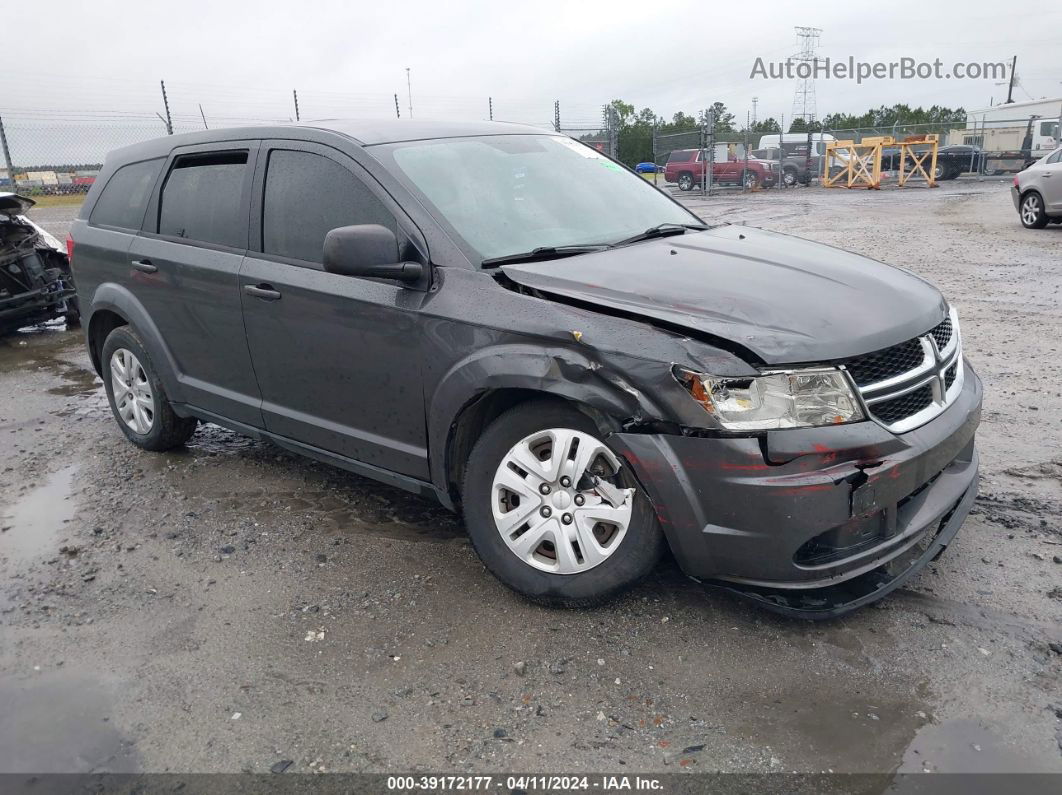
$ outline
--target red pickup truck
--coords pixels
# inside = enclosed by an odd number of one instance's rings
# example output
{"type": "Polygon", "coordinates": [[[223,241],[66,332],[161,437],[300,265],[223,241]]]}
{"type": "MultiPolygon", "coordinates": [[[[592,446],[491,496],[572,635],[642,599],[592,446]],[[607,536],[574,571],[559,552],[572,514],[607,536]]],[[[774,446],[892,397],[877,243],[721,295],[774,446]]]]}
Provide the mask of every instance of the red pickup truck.
{"type": "MultiPolygon", "coordinates": [[[[724,145],[718,145],[716,152],[716,157],[712,166],[712,184],[742,184],[747,188],[768,187],[777,183],[779,175],[779,167],[776,162],[752,158],[747,160],[736,151],[727,151],[724,145]]],[[[680,190],[688,191],[701,184],[704,177],[703,151],[699,149],[689,149],[672,151],[664,169],[665,182],[677,184],[680,190]]]]}

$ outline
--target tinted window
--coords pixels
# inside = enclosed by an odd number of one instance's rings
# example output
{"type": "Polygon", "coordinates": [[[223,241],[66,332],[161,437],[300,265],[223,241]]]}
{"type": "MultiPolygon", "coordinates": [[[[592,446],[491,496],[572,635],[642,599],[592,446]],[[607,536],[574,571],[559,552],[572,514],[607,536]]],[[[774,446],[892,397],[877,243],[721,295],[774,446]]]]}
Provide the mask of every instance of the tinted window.
{"type": "Polygon", "coordinates": [[[693,159],[695,152],[694,150],[683,150],[679,151],[673,151],[669,157],[668,162],[688,162],[693,159]]]}
{"type": "Polygon", "coordinates": [[[247,153],[244,151],[181,156],[176,160],[163,188],[160,202],[159,233],[197,241],[242,248],[246,246],[246,216],[241,212],[243,187],[246,169],[247,153]]]}
{"type": "Polygon", "coordinates": [[[1046,162],[1050,164],[1059,163],[1062,159],[1062,149],[1060,149],[1055,152],[1048,158],[1046,162]]]}
{"type": "Polygon", "coordinates": [[[147,204],[156,180],[160,172],[164,159],[157,159],[132,164],[119,168],[107,183],[99,197],[90,215],[90,223],[136,230],[140,229],[147,204]]]}
{"type": "Polygon", "coordinates": [[[395,218],[360,180],[340,164],[328,158],[307,152],[276,150],[270,154],[267,168],[263,209],[263,252],[270,254],[317,263],[322,262],[322,249],[326,234],[332,229],[353,224],[379,224],[397,232],[395,218]]]}

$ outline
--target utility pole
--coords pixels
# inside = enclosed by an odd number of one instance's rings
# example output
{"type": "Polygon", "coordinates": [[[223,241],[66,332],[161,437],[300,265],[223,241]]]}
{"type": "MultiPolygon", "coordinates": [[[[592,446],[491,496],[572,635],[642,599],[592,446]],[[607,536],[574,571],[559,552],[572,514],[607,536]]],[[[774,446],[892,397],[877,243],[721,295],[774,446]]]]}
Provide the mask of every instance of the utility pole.
{"type": "Polygon", "coordinates": [[[555,100],[554,105],[554,127],[556,132],[560,132],[561,128],[560,121],[560,105],[559,100],[555,100]]]}
{"type": "Polygon", "coordinates": [[[10,154],[8,142],[2,118],[0,116],[0,148],[3,154],[8,172],[8,177],[11,182],[13,192],[17,190],[17,184],[15,180],[15,172],[13,162],[10,154]]]}
{"type": "Polygon", "coordinates": [[[409,67],[406,67],[407,79],[407,90],[408,104],[409,118],[412,119],[413,117],[412,101],[411,96],[411,77],[410,73],[411,71],[409,67]]]}
{"type": "Polygon", "coordinates": [[[809,71],[806,77],[800,80],[795,91],[792,119],[802,118],[806,121],[816,114],[816,101],[814,73],[817,62],[815,51],[822,31],[818,28],[798,26],[795,30],[800,44],[800,51],[789,58],[790,62],[795,61],[808,64],[809,71]]]}
{"type": "Polygon", "coordinates": [[[296,122],[301,121],[300,114],[299,103],[296,89],[293,89],[293,94],[294,106],[296,122]]]}
{"type": "Polygon", "coordinates": [[[160,81],[161,89],[165,112],[165,122],[168,136],[173,134],[172,121],[164,81],[160,81]]]}
{"type": "Polygon", "coordinates": [[[401,119],[400,113],[399,98],[397,93],[395,93],[394,96],[396,114],[396,118],[401,119]]]}
{"type": "Polygon", "coordinates": [[[1008,88],[1008,94],[1006,104],[1010,104],[1013,103],[1012,93],[1015,84],[1017,55],[1015,55],[1012,60],[1011,73],[1008,88]]]}
{"type": "Polygon", "coordinates": [[[488,97],[488,102],[489,120],[493,121],[493,108],[492,97],[488,97]]]}
{"type": "Polygon", "coordinates": [[[754,125],[757,123],[757,113],[758,97],[753,96],[752,99],[752,103],[751,124],[754,125]]]}

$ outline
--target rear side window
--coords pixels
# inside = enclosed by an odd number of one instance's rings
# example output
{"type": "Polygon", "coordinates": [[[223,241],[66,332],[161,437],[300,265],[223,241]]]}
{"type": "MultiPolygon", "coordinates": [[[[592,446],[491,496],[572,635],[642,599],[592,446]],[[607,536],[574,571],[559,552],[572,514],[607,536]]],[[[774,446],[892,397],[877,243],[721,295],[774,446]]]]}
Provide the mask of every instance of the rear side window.
{"type": "Polygon", "coordinates": [[[244,181],[246,175],[247,151],[188,155],[177,158],[162,189],[159,214],[159,234],[197,241],[240,248],[246,248],[246,215],[241,212],[244,181]]]}
{"type": "Polygon", "coordinates": [[[124,229],[137,230],[141,227],[147,203],[164,162],[164,158],[130,164],[119,168],[108,181],[91,212],[90,224],[116,227],[124,229]]]}
{"type": "Polygon", "coordinates": [[[670,155],[668,161],[669,163],[674,162],[688,162],[692,160],[695,153],[695,150],[686,150],[682,151],[673,151],[670,155]]]}
{"type": "Polygon", "coordinates": [[[339,163],[321,155],[301,151],[275,150],[270,153],[266,174],[262,221],[264,253],[318,264],[322,262],[322,252],[325,235],[334,228],[358,224],[379,224],[397,232],[395,218],[365,184],[339,163]]]}

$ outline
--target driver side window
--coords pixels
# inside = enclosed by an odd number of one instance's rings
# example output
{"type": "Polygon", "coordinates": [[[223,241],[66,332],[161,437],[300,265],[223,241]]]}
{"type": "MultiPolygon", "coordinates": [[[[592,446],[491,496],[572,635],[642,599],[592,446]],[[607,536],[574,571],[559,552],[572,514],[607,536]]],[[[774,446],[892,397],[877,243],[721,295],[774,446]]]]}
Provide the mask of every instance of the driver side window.
{"type": "Polygon", "coordinates": [[[278,149],[270,152],[266,173],[262,215],[262,252],[321,267],[324,238],[334,228],[357,224],[379,224],[397,233],[397,224],[394,217],[361,180],[336,161],[310,152],[278,149]]]}

